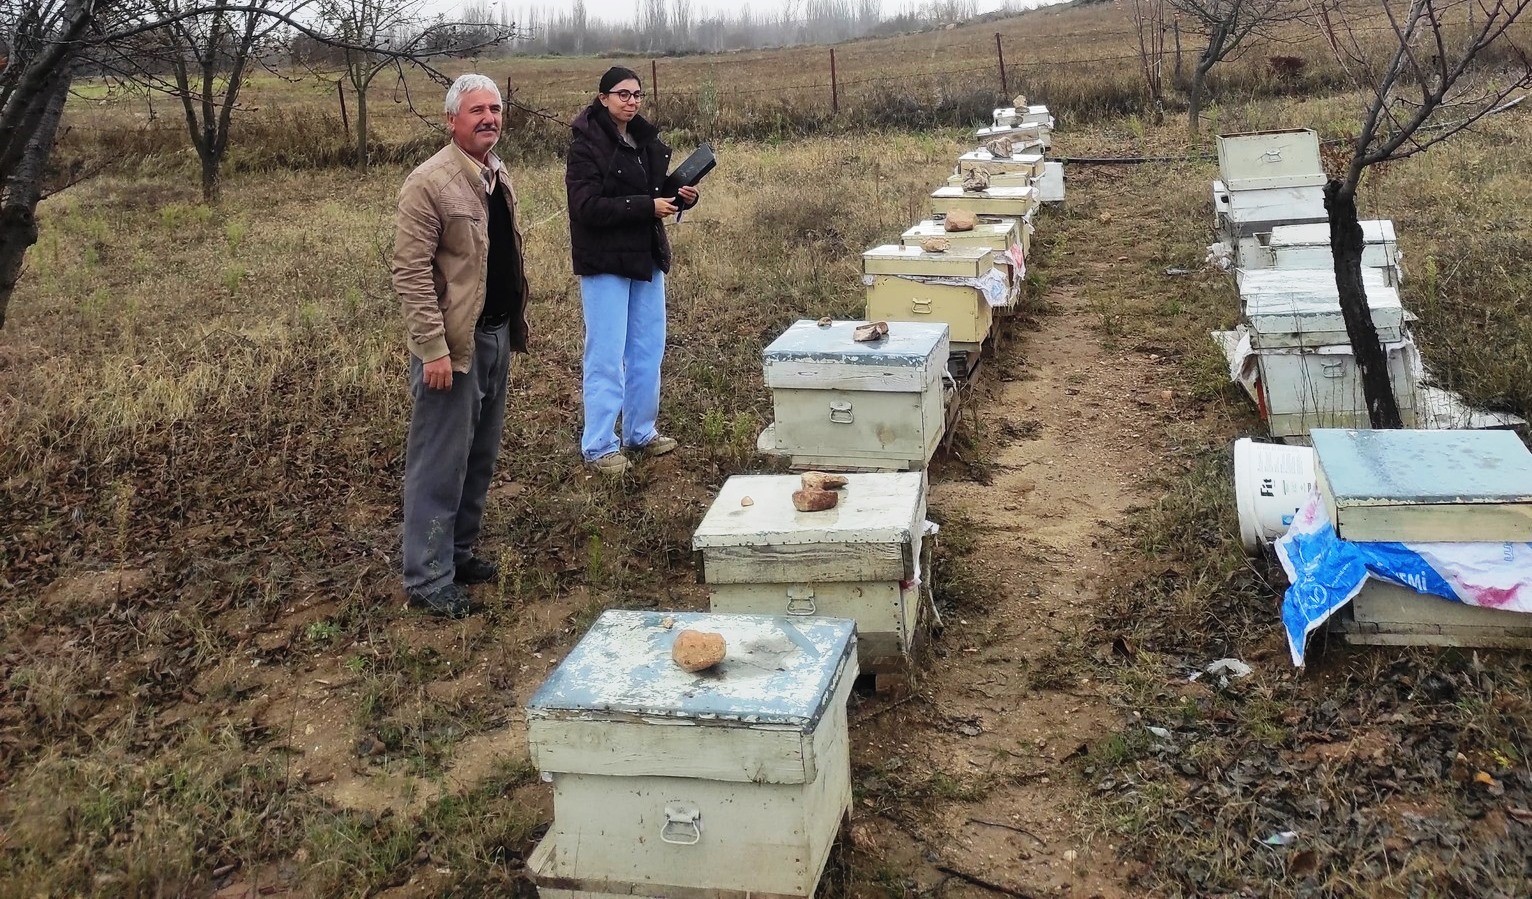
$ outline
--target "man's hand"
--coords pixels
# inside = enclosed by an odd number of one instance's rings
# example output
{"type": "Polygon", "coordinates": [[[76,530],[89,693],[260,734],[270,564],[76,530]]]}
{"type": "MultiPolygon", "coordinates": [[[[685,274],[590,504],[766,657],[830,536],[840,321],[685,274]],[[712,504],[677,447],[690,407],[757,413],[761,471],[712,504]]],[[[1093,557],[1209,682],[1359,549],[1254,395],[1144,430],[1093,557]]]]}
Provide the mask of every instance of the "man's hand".
{"type": "Polygon", "coordinates": [[[453,373],[451,365],[450,354],[431,361],[423,363],[423,381],[430,390],[450,390],[453,383],[453,373]]]}
{"type": "Polygon", "coordinates": [[[688,208],[696,204],[700,195],[696,187],[690,186],[683,186],[678,188],[678,197],[683,200],[688,208]]]}
{"type": "Polygon", "coordinates": [[[673,199],[659,198],[655,198],[653,202],[654,204],[654,214],[656,218],[662,219],[676,213],[678,208],[673,199]]]}

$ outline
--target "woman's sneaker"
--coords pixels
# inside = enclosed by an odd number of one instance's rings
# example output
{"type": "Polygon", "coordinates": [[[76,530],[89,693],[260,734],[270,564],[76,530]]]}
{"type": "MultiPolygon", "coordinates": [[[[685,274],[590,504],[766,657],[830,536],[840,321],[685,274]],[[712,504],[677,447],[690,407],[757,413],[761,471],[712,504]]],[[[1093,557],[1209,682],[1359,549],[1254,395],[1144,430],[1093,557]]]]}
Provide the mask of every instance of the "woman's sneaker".
{"type": "Polygon", "coordinates": [[[658,435],[647,443],[632,449],[645,457],[655,457],[667,454],[675,450],[679,444],[677,440],[668,436],[658,435]]]}
{"type": "Polygon", "coordinates": [[[612,452],[586,463],[591,467],[604,474],[616,476],[624,474],[632,465],[631,461],[621,452],[612,452]]]}

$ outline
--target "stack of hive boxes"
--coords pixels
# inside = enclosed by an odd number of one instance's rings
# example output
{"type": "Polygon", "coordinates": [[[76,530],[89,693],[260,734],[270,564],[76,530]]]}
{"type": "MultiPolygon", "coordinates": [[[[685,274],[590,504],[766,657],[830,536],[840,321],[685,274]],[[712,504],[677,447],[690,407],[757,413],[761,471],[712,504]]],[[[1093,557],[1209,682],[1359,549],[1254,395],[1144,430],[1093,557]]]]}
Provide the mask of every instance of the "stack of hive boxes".
{"type": "Polygon", "coordinates": [[[1349,642],[1370,644],[1532,647],[1532,615],[1501,608],[1519,578],[1514,569],[1518,552],[1524,561],[1527,543],[1532,541],[1532,455],[1513,433],[1502,431],[1387,431],[1319,429],[1312,432],[1318,490],[1337,538],[1350,542],[1429,544],[1445,557],[1444,544],[1476,543],[1493,545],[1483,556],[1497,561],[1476,566],[1455,591],[1483,592],[1475,605],[1431,595],[1426,583],[1395,583],[1370,576],[1339,623],[1349,642]]]}

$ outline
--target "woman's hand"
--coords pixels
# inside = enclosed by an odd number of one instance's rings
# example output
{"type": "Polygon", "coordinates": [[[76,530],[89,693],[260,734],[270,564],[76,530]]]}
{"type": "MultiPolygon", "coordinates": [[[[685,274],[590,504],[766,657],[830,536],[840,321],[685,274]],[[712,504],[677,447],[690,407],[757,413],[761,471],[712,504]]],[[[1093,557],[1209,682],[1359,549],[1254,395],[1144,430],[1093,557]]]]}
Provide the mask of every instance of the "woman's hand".
{"type": "Polygon", "coordinates": [[[673,199],[659,198],[655,198],[653,202],[654,206],[654,216],[660,220],[676,213],[678,208],[673,199]]]}
{"type": "Polygon", "coordinates": [[[696,204],[700,195],[696,187],[690,186],[683,186],[678,188],[678,195],[680,200],[684,202],[685,208],[690,208],[696,204]]]}

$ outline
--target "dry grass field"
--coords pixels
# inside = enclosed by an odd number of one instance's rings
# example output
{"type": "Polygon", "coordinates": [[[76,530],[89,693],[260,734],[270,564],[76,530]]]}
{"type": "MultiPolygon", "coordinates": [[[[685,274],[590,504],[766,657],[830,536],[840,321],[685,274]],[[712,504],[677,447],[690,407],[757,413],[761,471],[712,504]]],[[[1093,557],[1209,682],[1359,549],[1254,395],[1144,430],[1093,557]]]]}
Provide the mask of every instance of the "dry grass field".
{"type": "MultiPolygon", "coordinates": [[[[380,131],[384,162],[363,175],[341,166],[347,143],[320,87],[263,81],[234,147],[221,206],[201,204],[193,158],[173,129],[143,124],[141,100],[78,101],[62,153],[83,165],[110,153],[119,164],[42,205],[42,228],[0,348],[0,896],[242,896],[259,884],[307,896],[533,895],[521,868],[552,807],[527,758],[519,708],[602,608],[704,608],[688,541],[714,490],[730,473],[770,469],[753,448],[771,405],[759,375],[759,349],[795,318],[859,314],[859,251],[898,238],[963,146],[963,133],[1000,95],[961,74],[892,90],[893,59],[924,73],[992,63],[993,32],[1036,41],[1010,77],[1064,116],[1056,150],[1074,155],[1181,154],[1192,148],[1180,120],[1155,125],[1132,113],[1137,94],[1122,11],[1093,6],[836,49],[846,93],[841,120],[764,87],[818,82],[822,48],[661,61],[661,112],[677,143],[712,134],[724,159],[696,213],[675,228],[663,426],[684,448],[616,484],[586,474],[576,452],[580,331],[552,126],[526,124],[506,146],[530,230],[534,353],[516,361],[503,456],[491,494],[485,542],[499,551],[503,578],[483,591],[488,611],[454,624],[404,612],[396,581],[407,363],[386,269],[394,194],[406,171],[440,139],[391,101],[380,131]],[[1041,61],[1060,49],[1096,63],[1051,71],[1041,61]],[[764,90],[723,102],[724,86],[764,90]]],[[[853,766],[860,831],[832,859],[827,896],[989,895],[937,869],[965,845],[929,823],[976,817],[986,798],[1043,775],[1034,814],[1058,821],[1036,845],[1011,832],[1007,858],[967,858],[965,870],[1001,872],[1028,895],[1520,896],[1532,876],[1532,664],[1524,654],[1318,648],[1306,673],[1289,668],[1276,612],[1281,572],[1240,554],[1229,482],[1229,441],[1259,428],[1205,334],[1235,319],[1232,279],[1199,267],[1211,234],[1210,161],[1070,170],[1070,204],[1042,218],[1027,313],[999,351],[978,401],[992,411],[966,423],[934,471],[933,517],[944,525],[935,588],[952,626],[932,655],[933,685],[897,707],[879,696],[856,699],[853,766]],[[1131,360],[1176,399],[1172,407],[1125,395],[1099,419],[1145,421],[1118,445],[1145,468],[1130,509],[1114,522],[983,490],[1039,428],[1069,447],[1069,424],[999,404],[1041,389],[1038,360],[1067,320],[1088,325],[1075,352],[1106,360],[1066,389],[1090,391],[1131,360]],[[1038,629],[1015,668],[1046,720],[1018,710],[999,767],[975,769],[944,748],[958,700],[943,685],[977,678],[975,635],[1001,632],[1024,597],[996,572],[1045,583],[1066,566],[1028,540],[1051,515],[1077,523],[1104,581],[1099,605],[1057,632],[1038,629]],[[1020,731],[1062,732],[1076,703],[1092,708],[1103,729],[1075,751],[1044,757],[1020,731]],[[1251,661],[1258,673],[1223,690],[1188,683],[1185,673],[1224,655],[1251,661]],[[995,507],[1014,500],[1017,550],[999,540],[995,507]],[[1285,829],[1302,834],[1287,850],[1260,842],[1285,829]],[[899,740],[898,765],[878,748],[899,740]]],[[[1477,402],[1532,415],[1532,110],[1497,116],[1456,142],[1368,177],[1362,213],[1396,220],[1409,278],[1404,294],[1425,356],[1441,380],[1477,402]]],[[[1226,130],[1303,124],[1341,138],[1357,114],[1356,98],[1329,92],[1317,52],[1307,84],[1274,86],[1256,58],[1232,68],[1209,119],[1226,130]]],[[[497,60],[483,70],[513,76],[526,103],[566,115],[607,60],[497,60]]],[[[1080,439],[1065,467],[1112,448],[1080,439]]]]}

